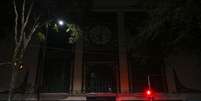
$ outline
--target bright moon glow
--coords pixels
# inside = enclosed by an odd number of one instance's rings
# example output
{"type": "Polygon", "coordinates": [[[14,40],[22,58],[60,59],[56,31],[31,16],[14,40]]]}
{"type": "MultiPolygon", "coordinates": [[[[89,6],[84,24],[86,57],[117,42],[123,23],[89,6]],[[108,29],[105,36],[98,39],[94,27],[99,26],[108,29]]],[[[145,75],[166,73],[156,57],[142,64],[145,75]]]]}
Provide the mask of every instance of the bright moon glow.
{"type": "Polygon", "coordinates": [[[58,23],[61,27],[62,26],[64,25],[64,21],[60,20],[59,19],[58,23]]]}

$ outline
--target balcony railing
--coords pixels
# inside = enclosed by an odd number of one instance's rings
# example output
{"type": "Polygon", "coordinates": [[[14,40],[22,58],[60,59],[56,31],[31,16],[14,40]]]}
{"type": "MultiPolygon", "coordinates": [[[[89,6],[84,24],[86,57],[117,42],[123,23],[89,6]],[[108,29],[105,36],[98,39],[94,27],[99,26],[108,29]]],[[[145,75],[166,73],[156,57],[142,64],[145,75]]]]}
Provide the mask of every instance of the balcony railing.
{"type": "Polygon", "coordinates": [[[87,84],[86,88],[86,92],[116,92],[116,83],[114,81],[110,80],[90,80],[87,84]]]}

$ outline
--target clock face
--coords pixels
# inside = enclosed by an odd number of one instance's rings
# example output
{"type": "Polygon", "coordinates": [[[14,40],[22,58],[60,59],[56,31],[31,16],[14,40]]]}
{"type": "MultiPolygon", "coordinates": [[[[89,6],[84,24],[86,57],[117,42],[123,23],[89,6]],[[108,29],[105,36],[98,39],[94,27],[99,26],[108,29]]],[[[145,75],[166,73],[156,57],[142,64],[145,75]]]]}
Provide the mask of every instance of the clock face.
{"type": "Polygon", "coordinates": [[[106,26],[101,25],[97,25],[97,26],[92,27],[89,33],[89,37],[90,39],[94,44],[101,45],[107,44],[110,40],[111,38],[111,33],[110,29],[106,26]]]}

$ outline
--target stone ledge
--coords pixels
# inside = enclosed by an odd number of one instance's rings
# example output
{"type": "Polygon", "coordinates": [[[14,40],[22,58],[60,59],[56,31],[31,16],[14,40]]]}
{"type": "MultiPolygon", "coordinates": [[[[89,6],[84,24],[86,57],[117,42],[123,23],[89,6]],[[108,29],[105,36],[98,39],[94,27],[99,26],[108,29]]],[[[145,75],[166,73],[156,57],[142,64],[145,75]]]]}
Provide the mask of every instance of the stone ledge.
{"type": "MultiPolygon", "coordinates": [[[[140,93],[128,94],[130,93],[125,94],[105,93],[91,93],[87,94],[71,95],[67,93],[41,93],[40,96],[40,101],[74,101],[86,101],[87,99],[87,97],[112,97],[110,96],[116,97],[116,99],[117,101],[126,100],[147,100],[147,98],[142,94],[144,93],[140,93]]],[[[157,93],[159,94],[155,94],[154,97],[155,100],[178,100],[185,101],[189,99],[194,99],[200,101],[201,101],[201,93],[195,93],[197,94],[189,93],[157,93]]],[[[13,101],[37,101],[37,95],[35,94],[15,94],[14,99],[13,101]]],[[[6,101],[7,99],[7,95],[5,94],[0,94],[0,101],[6,101]]]]}

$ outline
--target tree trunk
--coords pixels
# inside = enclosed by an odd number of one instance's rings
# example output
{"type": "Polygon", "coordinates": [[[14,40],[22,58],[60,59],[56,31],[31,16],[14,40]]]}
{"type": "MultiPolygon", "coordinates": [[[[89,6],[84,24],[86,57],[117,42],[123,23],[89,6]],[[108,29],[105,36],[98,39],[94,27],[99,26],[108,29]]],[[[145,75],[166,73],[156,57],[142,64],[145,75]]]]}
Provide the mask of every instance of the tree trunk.
{"type": "Polygon", "coordinates": [[[8,101],[12,101],[13,97],[13,93],[15,92],[13,92],[15,87],[15,83],[17,74],[17,70],[16,70],[15,66],[12,66],[11,70],[12,68],[11,77],[10,86],[8,94],[8,101]]]}

